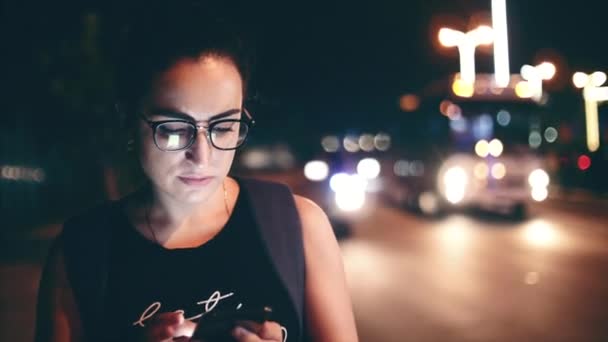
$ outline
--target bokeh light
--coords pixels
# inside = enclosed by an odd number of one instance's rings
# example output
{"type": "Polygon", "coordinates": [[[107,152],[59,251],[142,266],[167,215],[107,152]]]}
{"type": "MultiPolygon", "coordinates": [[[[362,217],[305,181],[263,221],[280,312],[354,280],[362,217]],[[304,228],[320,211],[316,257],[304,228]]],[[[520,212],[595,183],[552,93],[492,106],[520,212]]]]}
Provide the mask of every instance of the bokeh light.
{"type": "Polygon", "coordinates": [[[378,177],[380,173],[381,169],[380,163],[376,159],[372,158],[365,158],[360,161],[357,166],[357,173],[361,176],[367,179],[374,179],[378,177]]]}
{"type": "Polygon", "coordinates": [[[326,179],[329,173],[329,168],[327,163],[319,160],[314,160],[316,161],[311,161],[306,164],[304,168],[304,173],[306,178],[312,181],[321,181],[326,179]]]}
{"type": "Polygon", "coordinates": [[[323,148],[326,152],[330,152],[330,153],[339,151],[340,146],[340,142],[337,136],[327,136],[322,139],[321,144],[323,148]]]}

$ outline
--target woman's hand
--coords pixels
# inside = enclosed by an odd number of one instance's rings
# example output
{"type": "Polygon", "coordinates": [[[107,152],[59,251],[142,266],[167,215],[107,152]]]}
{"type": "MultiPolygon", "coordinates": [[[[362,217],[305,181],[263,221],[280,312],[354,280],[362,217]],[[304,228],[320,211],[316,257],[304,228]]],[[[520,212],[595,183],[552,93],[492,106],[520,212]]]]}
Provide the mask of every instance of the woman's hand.
{"type": "MultiPolygon", "coordinates": [[[[155,315],[146,325],[144,332],[143,341],[148,342],[154,342],[175,341],[173,338],[182,337],[187,341],[194,331],[196,324],[190,321],[186,321],[184,318],[183,312],[168,312],[155,315]]],[[[177,341],[182,339],[175,339],[177,341]]]]}
{"type": "Polygon", "coordinates": [[[234,338],[239,342],[283,342],[283,334],[281,326],[278,323],[269,321],[263,323],[259,323],[251,321],[239,321],[231,333],[234,338]]]}

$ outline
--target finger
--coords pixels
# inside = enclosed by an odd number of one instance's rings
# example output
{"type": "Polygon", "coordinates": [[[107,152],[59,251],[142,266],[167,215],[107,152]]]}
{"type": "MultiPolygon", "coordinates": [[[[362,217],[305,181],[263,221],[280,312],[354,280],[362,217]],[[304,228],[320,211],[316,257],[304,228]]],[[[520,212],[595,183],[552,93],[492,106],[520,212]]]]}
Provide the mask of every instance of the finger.
{"type": "Polygon", "coordinates": [[[238,321],[237,325],[241,326],[254,333],[264,340],[278,341],[282,341],[283,332],[282,332],[281,325],[276,322],[270,321],[266,321],[262,323],[258,323],[253,321],[238,321]]]}
{"type": "Polygon", "coordinates": [[[258,336],[258,335],[251,331],[241,326],[236,326],[232,331],[232,336],[239,342],[262,342],[262,341],[258,336]]]}
{"type": "Polygon", "coordinates": [[[194,332],[196,327],[196,323],[194,323],[191,321],[185,321],[181,324],[176,326],[176,329],[174,333],[174,336],[179,337],[183,337],[181,336],[188,337],[188,338],[192,336],[194,332]]]}
{"type": "Polygon", "coordinates": [[[261,338],[265,340],[276,341],[281,342],[283,337],[283,333],[281,327],[277,322],[267,321],[262,324],[261,330],[257,333],[261,338]]]}
{"type": "Polygon", "coordinates": [[[178,325],[183,323],[185,319],[184,320],[183,312],[177,311],[179,312],[167,312],[156,315],[152,318],[151,323],[153,325],[178,325]]]}
{"type": "Polygon", "coordinates": [[[242,321],[238,321],[236,322],[236,326],[240,326],[245,328],[251,332],[252,332],[259,335],[259,333],[263,328],[263,327],[262,323],[260,323],[253,321],[248,320],[244,320],[242,321]]]}
{"type": "Polygon", "coordinates": [[[158,315],[152,322],[149,333],[146,335],[152,338],[151,339],[156,341],[161,340],[170,339],[176,336],[177,330],[184,324],[184,320],[183,313],[179,312],[173,313],[163,313],[158,315]]]}
{"type": "Polygon", "coordinates": [[[147,341],[161,341],[168,340],[172,339],[174,335],[175,329],[173,326],[167,326],[162,325],[155,327],[149,332],[147,341]]]}

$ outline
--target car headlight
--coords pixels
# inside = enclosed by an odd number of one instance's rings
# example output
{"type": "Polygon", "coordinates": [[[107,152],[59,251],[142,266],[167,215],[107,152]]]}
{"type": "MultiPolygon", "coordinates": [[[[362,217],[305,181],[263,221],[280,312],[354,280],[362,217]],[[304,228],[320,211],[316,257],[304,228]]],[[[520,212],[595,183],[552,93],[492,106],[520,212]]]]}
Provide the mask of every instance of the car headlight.
{"type": "Polygon", "coordinates": [[[540,202],[544,201],[548,196],[548,191],[546,187],[533,187],[531,191],[531,196],[535,201],[540,202]]]}
{"type": "Polygon", "coordinates": [[[364,178],[357,174],[350,175],[345,173],[339,173],[332,176],[330,180],[330,187],[335,193],[335,198],[336,204],[341,210],[348,211],[354,211],[362,208],[365,202],[367,182],[364,178]]]}
{"type": "Polygon", "coordinates": [[[528,181],[529,183],[532,188],[545,188],[549,185],[550,181],[548,174],[543,170],[541,169],[536,169],[529,174],[528,181]]]}
{"type": "Polygon", "coordinates": [[[367,179],[374,179],[378,177],[380,173],[381,169],[380,163],[376,159],[372,158],[365,158],[360,161],[357,166],[357,173],[361,176],[367,179]]]}
{"type": "Polygon", "coordinates": [[[445,172],[443,176],[444,194],[445,198],[450,202],[454,204],[461,202],[464,198],[468,181],[468,176],[465,170],[461,167],[456,166],[450,168],[445,172]]]}
{"type": "Polygon", "coordinates": [[[304,168],[304,173],[306,178],[312,181],[324,181],[327,177],[329,172],[329,168],[327,163],[319,160],[314,160],[316,161],[311,161],[306,164],[304,168]]]}

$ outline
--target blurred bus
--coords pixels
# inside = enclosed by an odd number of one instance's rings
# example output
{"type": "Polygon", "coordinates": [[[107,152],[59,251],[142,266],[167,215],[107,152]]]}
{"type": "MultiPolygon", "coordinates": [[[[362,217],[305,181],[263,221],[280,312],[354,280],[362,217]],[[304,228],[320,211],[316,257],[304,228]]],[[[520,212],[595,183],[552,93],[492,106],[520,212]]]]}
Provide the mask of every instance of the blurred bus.
{"type": "Polygon", "coordinates": [[[524,218],[530,201],[544,201],[548,197],[549,175],[545,169],[543,159],[538,150],[543,138],[542,121],[548,94],[533,94],[527,83],[517,75],[513,76],[508,88],[496,88],[493,84],[493,75],[478,75],[474,87],[468,89],[457,82],[455,78],[433,83],[422,93],[417,126],[398,134],[402,139],[396,143],[392,153],[394,162],[393,173],[385,187],[385,195],[398,205],[418,210],[426,214],[437,214],[448,210],[464,208],[476,208],[524,218]]]}

